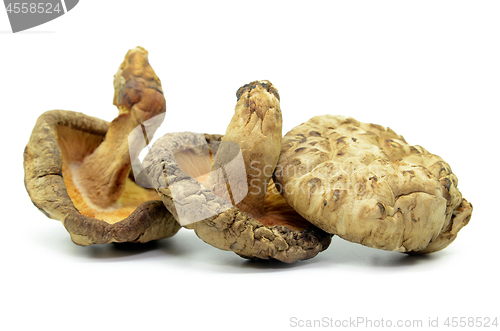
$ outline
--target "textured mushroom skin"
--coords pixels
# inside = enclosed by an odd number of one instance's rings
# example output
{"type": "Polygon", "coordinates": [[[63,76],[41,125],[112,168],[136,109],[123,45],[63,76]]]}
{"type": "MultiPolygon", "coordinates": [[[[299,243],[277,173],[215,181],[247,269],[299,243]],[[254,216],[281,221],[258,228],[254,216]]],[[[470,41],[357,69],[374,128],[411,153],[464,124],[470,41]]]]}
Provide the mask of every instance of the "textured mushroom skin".
{"type": "Polygon", "coordinates": [[[266,227],[256,220],[250,217],[236,207],[232,207],[218,216],[192,224],[197,235],[206,242],[220,249],[233,251],[243,257],[251,258],[268,259],[272,258],[288,263],[311,258],[315,256],[329,246],[331,240],[331,236],[318,228],[310,227],[300,232],[293,231],[283,226],[266,227]]]}
{"type": "Polygon", "coordinates": [[[173,236],[181,227],[166,209],[160,201],[148,201],[139,206],[133,213],[123,220],[114,224],[110,224],[104,221],[82,215],[75,207],[68,194],[62,175],[62,156],[58,141],[57,130],[58,125],[65,126],[104,137],[110,125],[105,121],[79,113],[60,110],[47,111],[39,117],[24,152],[24,169],[25,173],[24,182],[28,193],[33,203],[42,213],[51,218],[62,221],[74,242],[82,246],[115,242],[144,242],[173,236]]]}
{"type": "Polygon", "coordinates": [[[438,251],[449,245],[456,237],[459,230],[469,222],[473,206],[463,198],[457,187],[458,181],[448,164],[439,157],[418,146],[411,146],[399,135],[390,129],[378,125],[361,123],[353,119],[340,116],[326,115],[315,117],[293,129],[285,135],[280,159],[273,178],[281,186],[284,198],[302,216],[321,229],[350,241],[377,248],[393,251],[423,253],[438,251]]]}

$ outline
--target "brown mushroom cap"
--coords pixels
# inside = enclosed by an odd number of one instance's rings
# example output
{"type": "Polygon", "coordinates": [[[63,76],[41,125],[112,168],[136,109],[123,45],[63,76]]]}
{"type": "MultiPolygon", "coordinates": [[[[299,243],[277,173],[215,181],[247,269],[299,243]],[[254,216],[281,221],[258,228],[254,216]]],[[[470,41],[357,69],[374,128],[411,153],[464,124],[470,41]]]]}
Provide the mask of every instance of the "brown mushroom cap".
{"type": "Polygon", "coordinates": [[[166,207],[181,224],[193,229],[202,240],[220,249],[233,251],[243,257],[265,259],[273,258],[288,263],[313,257],[328,247],[331,239],[331,235],[309,224],[289,206],[274,188],[272,183],[268,186],[269,180],[279,156],[281,136],[281,113],[279,109],[279,97],[273,85],[266,80],[245,85],[237,91],[238,100],[235,114],[221,144],[213,144],[212,137],[188,132],[168,134],[156,141],[144,160],[144,168],[166,207]],[[259,199],[248,195],[241,202],[234,201],[236,194],[233,184],[242,181],[238,176],[239,171],[225,169],[223,181],[215,181],[215,186],[204,174],[215,174],[218,166],[225,166],[234,161],[235,154],[231,143],[237,143],[241,149],[248,178],[242,179],[245,186],[254,179],[259,187],[265,189],[259,199]],[[259,173],[254,176],[249,171],[249,163],[256,160],[269,167],[267,179],[259,173]],[[223,198],[215,193],[225,189],[231,194],[231,198],[223,198]],[[254,205],[261,202],[263,208],[253,210],[250,206],[254,205]],[[225,184],[217,188],[217,183],[226,183],[225,179],[229,180],[230,186],[225,184]],[[257,215],[258,220],[248,214],[257,215]]]}
{"type": "Polygon", "coordinates": [[[458,182],[449,165],[439,157],[418,146],[411,146],[399,135],[390,129],[378,125],[361,123],[353,119],[340,116],[325,115],[315,117],[293,129],[285,135],[280,159],[274,177],[288,203],[307,220],[325,231],[338,235],[344,239],[371,247],[394,251],[428,253],[443,249],[455,239],[459,230],[469,222],[473,206],[464,199],[457,188],[458,182]]]}
{"type": "MultiPolygon", "coordinates": [[[[75,243],[83,246],[116,242],[145,242],[172,236],[179,230],[180,226],[165,208],[162,202],[157,200],[156,192],[152,191],[151,199],[134,207],[138,202],[129,201],[131,208],[124,213],[128,216],[99,219],[83,215],[77,207],[82,208],[81,201],[76,198],[74,202],[71,197],[75,192],[68,165],[75,160],[81,160],[92,152],[103,140],[109,126],[108,122],[76,112],[55,110],[43,113],[38,119],[24,153],[25,186],[34,205],[46,216],[61,221],[75,243]]],[[[131,194],[144,189],[137,187],[131,180],[127,180],[127,186],[131,194]]]]}

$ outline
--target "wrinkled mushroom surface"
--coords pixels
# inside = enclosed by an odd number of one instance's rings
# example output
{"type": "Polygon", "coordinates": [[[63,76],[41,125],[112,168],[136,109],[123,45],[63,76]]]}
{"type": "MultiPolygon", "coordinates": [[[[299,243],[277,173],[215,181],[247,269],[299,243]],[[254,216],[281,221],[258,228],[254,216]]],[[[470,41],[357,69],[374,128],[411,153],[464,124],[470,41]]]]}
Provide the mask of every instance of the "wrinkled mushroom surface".
{"type": "Polygon", "coordinates": [[[143,242],[168,237],[176,233],[181,228],[163,206],[154,190],[142,188],[129,178],[132,162],[147,143],[161,123],[165,112],[165,102],[160,82],[148,62],[148,52],[140,46],[128,52],[114,79],[115,92],[114,103],[119,109],[119,115],[110,123],[78,113],[59,110],[46,112],[38,119],[24,153],[25,185],[34,204],[48,216],[62,221],[75,243],[82,245],[113,242],[143,242]]]}
{"type": "Polygon", "coordinates": [[[238,100],[233,118],[224,136],[219,143],[214,143],[219,137],[187,132],[168,134],[157,140],[144,160],[144,167],[153,185],[157,190],[166,207],[181,224],[193,229],[202,240],[220,249],[232,251],[245,258],[276,259],[288,263],[313,257],[328,247],[332,236],[310,224],[293,210],[269,182],[278,159],[281,147],[281,115],[278,92],[268,80],[248,84],[240,88],[237,93],[238,100]],[[242,187],[248,190],[241,196],[242,187]]]}
{"type": "Polygon", "coordinates": [[[289,131],[283,139],[283,148],[274,176],[278,187],[289,204],[306,219],[327,232],[336,234],[347,240],[368,246],[393,251],[427,253],[437,251],[446,247],[455,239],[459,230],[469,222],[473,206],[461,194],[457,187],[458,182],[449,165],[438,156],[430,153],[422,147],[409,145],[404,138],[388,128],[373,124],[360,123],[354,119],[340,116],[325,115],[315,117],[289,131]]]}

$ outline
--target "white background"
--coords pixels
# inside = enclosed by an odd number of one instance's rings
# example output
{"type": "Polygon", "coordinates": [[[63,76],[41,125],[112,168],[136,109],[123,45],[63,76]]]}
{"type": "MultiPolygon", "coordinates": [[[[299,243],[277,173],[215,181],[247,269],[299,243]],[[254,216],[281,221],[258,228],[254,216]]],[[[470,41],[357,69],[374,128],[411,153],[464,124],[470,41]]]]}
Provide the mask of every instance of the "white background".
{"type": "Polygon", "coordinates": [[[498,230],[498,113],[500,109],[500,3],[496,1],[314,1],[308,3],[295,1],[107,1],[83,0],[65,16],[21,33],[11,34],[6,11],[0,9],[0,92],[2,123],[2,247],[0,328],[4,330],[53,329],[126,330],[153,329],[157,330],[206,329],[279,330],[292,328],[291,317],[303,320],[330,318],[337,320],[361,317],[377,320],[421,319],[426,327],[429,317],[443,323],[446,317],[499,317],[498,230]],[[160,133],[175,131],[224,133],[234,110],[236,89],[253,80],[270,79],[280,92],[285,132],[315,115],[338,114],[391,127],[411,144],[418,144],[446,159],[459,179],[459,189],[474,206],[472,219],[453,244],[441,252],[419,257],[371,249],[335,238],[329,249],[310,260],[292,264],[251,262],[203,243],[192,231],[181,230],[175,237],[136,249],[120,249],[112,245],[81,247],[74,245],[61,223],[47,218],[33,206],[23,186],[22,153],[37,117],[46,110],[64,109],[82,112],[111,121],[118,112],[112,104],[113,76],[128,49],[140,45],[149,50],[151,64],[161,80],[167,101],[167,116],[160,133]]]}

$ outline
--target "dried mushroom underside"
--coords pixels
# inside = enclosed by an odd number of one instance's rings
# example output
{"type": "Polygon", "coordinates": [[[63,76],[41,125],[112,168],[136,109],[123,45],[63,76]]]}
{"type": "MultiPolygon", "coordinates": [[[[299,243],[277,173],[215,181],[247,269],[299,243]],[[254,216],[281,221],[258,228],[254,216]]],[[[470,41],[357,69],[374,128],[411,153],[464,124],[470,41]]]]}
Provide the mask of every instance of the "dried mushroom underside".
{"type": "Polygon", "coordinates": [[[34,205],[46,216],[61,221],[70,234],[73,241],[80,245],[102,244],[113,242],[142,242],[169,237],[176,233],[180,227],[173,217],[165,208],[162,202],[158,200],[155,192],[145,192],[130,179],[126,180],[126,189],[122,197],[122,208],[114,212],[100,213],[89,209],[73,183],[69,165],[74,162],[81,162],[85,156],[90,155],[103,140],[110,124],[102,120],[79,113],[59,110],[53,110],[45,113],[39,117],[24,153],[25,186],[34,205]],[[137,193],[147,193],[146,200],[136,199],[137,193]]]}
{"type": "Polygon", "coordinates": [[[265,259],[273,258],[288,263],[313,257],[328,247],[332,236],[311,225],[293,210],[276,190],[270,178],[278,160],[281,147],[281,115],[278,92],[269,81],[260,81],[245,85],[238,90],[235,114],[223,138],[187,132],[168,134],[156,141],[144,161],[145,170],[167,208],[182,225],[193,229],[202,240],[220,249],[233,251],[243,257],[265,259]]]}
{"type": "Polygon", "coordinates": [[[161,121],[166,108],[159,80],[147,61],[147,51],[139,47],[128,52],[115,78],[115,94],[114,103],[119,109],[119,115],[111,123],[79,113],[60,110],[49,111],[41,115],[38,119],[24,153],[25,186],[34,205],[50,218],[61,220],[75,244],[86,245],[116,242],[144,242],[173,236],[181,227],[166,209],[154,190],[141,187],[130,178],[131,161],[139,151],[134,149],[147,143],[143,134],[144,129],[150,138],[161,121]],[[131,132],[137,128],[140,133],[140,140],[135,139],[131,132]]]}
{"type": "Polygon", "coordinates": [[[274,175],[274,179],[288,203],[306,219],[321,229],[350,241],[377,248],[393,251],[427,253],[443,249],[455,239],[459,230],[469,222],[473,206],[461,194],[457,188],[458,182],[449,165],[438,156],[430,153],[420,146],[411,146],[399,135],[390,129],[378,125],[361,123],[353,119],[340,116],[326,115],[315,117],[289,131],[283,139],[283,149],[274,175]]]}

